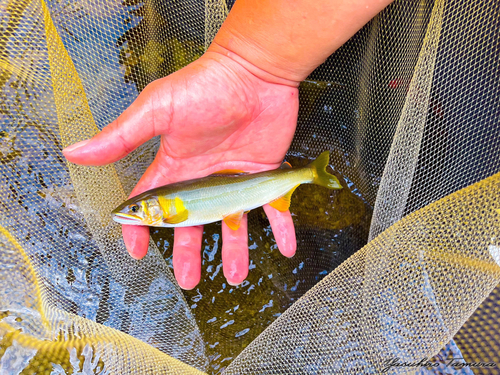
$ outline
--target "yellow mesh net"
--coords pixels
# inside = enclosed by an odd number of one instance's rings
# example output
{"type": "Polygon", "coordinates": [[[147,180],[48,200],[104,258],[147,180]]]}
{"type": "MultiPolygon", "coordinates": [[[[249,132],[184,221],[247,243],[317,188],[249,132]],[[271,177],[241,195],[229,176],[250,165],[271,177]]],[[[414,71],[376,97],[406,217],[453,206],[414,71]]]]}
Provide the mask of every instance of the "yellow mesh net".
{"type": "Polygon", "coordinates": [[[298,374],[316,372],[351,374],[382,372],[385,364],[397,357],[404,362],[431,357],[438,353],[500,281],[500,265],[495,261],[500,255],[499,239],[500,221],[499,205],[500,173],[490,178],[453,194],[407,216],[382,233],[338,267],[294,304],[232,362],[226,373],[291,373],[298,374]],[[480,223],[489,223],[479,232],[470,229],[480,223]]]}
{"type": "MultiPolygon", "coordinates": [[[[152,140],[119,162],[103,167],[82,167],[67,163],[61,153],[63,147],[92,136],[123,112],[149,82],[173,72],[199,57],[215,35],[233,2],[220,0],[74,1],[22,1],[0,3],[0,255],[0,373],[94,374],[205,373],[355,374],[380,372],[391,357],[411,362],[434,356],[454,337],[459,346],[450,351],[470,361],[497,362],[500,366],[498,328],[500,260],[500,169],[498,25],[500,21],[500,5],[492,1],[395,1],[325,62],[301,86],[298,128],[287,159],[299,166],[329,148],[336,173],[346,182],[344,190],[333,192],[310,186],[299,187],[291,206],[297,231],[298,251],[294,259],[280,257],[267,220],[258,209],[249,213],[250,274],[238,288],[226,284],[221,271],[219,224],[204,227],[202,283],[193,291],[180,291],[171,273],[171,230],[153,230],[147,257],[137,262],[126,254],[119,226],[111,221],[110,211],[125,199],[155,155],[159,140],[152,140]]],[[[394,372],[417,372],[421,369],[393,368],[394,372]]],[[[435,362],[451,354],[442,350],[435,362]]]]}
{"type": "MultiPolygon", "coordinates": [[[[500,290],[497,286],[482,304],[472,315],[469,319],[459,331],[455,337],[455,340],[461,349],[467,362],[484,362],[485,357],[495,363],[500,363],[500,324],[500,307],[498,303],[500,290]]],[[[490,374],[495,372],[489,368],[476,368],[473,373],[482,374],[490,374]]]]}
{"type": "Polygon", "coordinates": [[[37,277],[25,252],[11,235],[4,229],[0,227],[0,249],[2,257],[2,267],[0,271],[0,284],[3,292],[1,301],[2,319],[0,330],[2,337],[2,358],[11,359],[3,362],[1,370],[5,373],[51,373],[60,369],[66,373],[108,373],[117,374],[121,373],[166,374],[201,374],[203,373],[126,334],[52,307],[45,302],[37,281],[37,277]],[[22,359],[30,358],[29,364],[23,363],[22,359]]]}

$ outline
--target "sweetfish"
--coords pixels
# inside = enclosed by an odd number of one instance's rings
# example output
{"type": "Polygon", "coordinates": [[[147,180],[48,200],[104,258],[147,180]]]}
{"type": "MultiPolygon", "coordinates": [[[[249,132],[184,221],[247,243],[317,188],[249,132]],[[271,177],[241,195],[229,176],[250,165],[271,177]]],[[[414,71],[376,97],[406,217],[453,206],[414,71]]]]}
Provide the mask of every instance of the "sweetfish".
{"type": "Polygon", "coordinates": [[[284,163],[279,169],[252,174],[233,170],[221,171],[206,177],[179,182],[149,190],[128,200],[112,211],[113,219],[118,223],[130,225],[142,225],[162,227],[185,227],[206,224],[222,220],[233,230],[238,230],[243,214],[255,208],[268,204],[280,211],[288,210],[293,192],[300,184],[311,183],[333,189],[342,189],[341,185],[337,178],[325,171],[329,161],[329,152],[325,151],[310,164],[300,168],[291,168],[290,164],[284,163]]]}

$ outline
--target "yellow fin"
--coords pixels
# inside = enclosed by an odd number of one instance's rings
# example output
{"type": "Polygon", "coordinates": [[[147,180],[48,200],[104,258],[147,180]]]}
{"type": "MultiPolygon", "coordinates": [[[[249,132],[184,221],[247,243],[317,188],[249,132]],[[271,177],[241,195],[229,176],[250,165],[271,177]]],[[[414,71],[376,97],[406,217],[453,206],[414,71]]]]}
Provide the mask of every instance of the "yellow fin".
{"type": "Polygon", "coordinates": [[[175,224],[180,223],[188,219],[189,212],[185,207],[182,201],[179,197],[175,197],[175,199],[169,199],[159,196],[158,201],[163,211],[165,217],[162,221],[169,224],[175,224]],[[175,209],[175,214],[171,215],[174,211],[175,209]]]}
{"type": "Polygon", "coordinates": [[[186,209],[181,212],[172,216],[170,216],[163,220],[163,222],[170,224],[177,224],[185,221],[189,218],[188,217],[189,212],[186,209]]]}
{"type": "Polygon", "coordinates": [[[332,189],[343,189],[337,177],[326,172],[326,168],[329,162],[329,151],[325,151],[315,160],[306,167],[311,168],[314,177],[313,182],[315,184],[326,187],[332,189]]]}
{"type": "Polygon", "coordinates": [[[291,169],[292,167],[292,165],[288,162],[283,162],[281,166],[280,165],[280,169],[291,169]]]}
{"type": "Polygon", "coordinates": [[[234,213],[227,216],[223,218],[224,221],[229,228],[233,230],[238,230],[240,226],[241,220],[243,215],[243,211],[239,211],[239,212],[234,213]]]}
{"type": "Polygon", "coordinates": [[[271,207],[275,208],[279,211],[284,212],[288,210],[290,205],[292,195],[295,190],[299,185],[296,185],[296,186],[283,196],[269,203],[271,207]]]}
{"type": "Polygon", "coordinates": [[[171,212],[173,211],[174,206],[173,202],[174,203],[172,199],[168,199],[162,196],[158,196],[158,202],[162,210],[165,217],[168,217],[171,212]]]}
{"type": "Polygon", "coordinates": [[[215,172],[209,176],[236,176],[249,174],[250,173],[241,170],[233,169],[225,169],[227,170],[223,170],[215,172]]]}

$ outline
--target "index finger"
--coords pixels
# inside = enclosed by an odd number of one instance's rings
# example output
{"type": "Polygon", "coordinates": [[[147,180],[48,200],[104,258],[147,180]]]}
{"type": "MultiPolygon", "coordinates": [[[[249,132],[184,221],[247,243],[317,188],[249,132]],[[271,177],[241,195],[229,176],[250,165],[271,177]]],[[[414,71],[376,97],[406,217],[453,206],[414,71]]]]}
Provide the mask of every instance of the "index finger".
{"type": "Polygon", "coordinates": [[[153,104],[151,98],[152,89],[145,89],[127,109],[114,121],[108,125],[99,133],[92,138],[72,145],[63,150],[64,156],[71,162],[82,165],[89,165],[98,166],[112,163],[122,158],[156,135],[153,118],[153,104]]]}

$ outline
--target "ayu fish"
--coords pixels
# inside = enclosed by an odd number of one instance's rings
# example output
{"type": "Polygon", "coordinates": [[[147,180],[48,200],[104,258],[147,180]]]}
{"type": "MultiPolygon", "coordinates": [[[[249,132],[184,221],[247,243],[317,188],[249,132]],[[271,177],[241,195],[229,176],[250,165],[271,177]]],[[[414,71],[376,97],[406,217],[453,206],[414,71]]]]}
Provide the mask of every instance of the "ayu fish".
{"type": "Polygon", "coordinates": [[[240,173],[233,171],[221,171],[206,177],[170,184],[147,191],[128,200],[115,209],[112,213],[114,221],[122,224],[164,227],[183,227],[201,225],[223,220],[233,230],[238,230],[243,214],[255,208],[268,204],[280,211],[288,210],[293,192],[301,184],[310,183],[337,190],[342,188],[337,178],[325,171],[329,161],[329,152],[325,151],[310,164],[301,168],[291,168],[290,164],[284,163],[279,169],[252,174],[240,173]]]}

